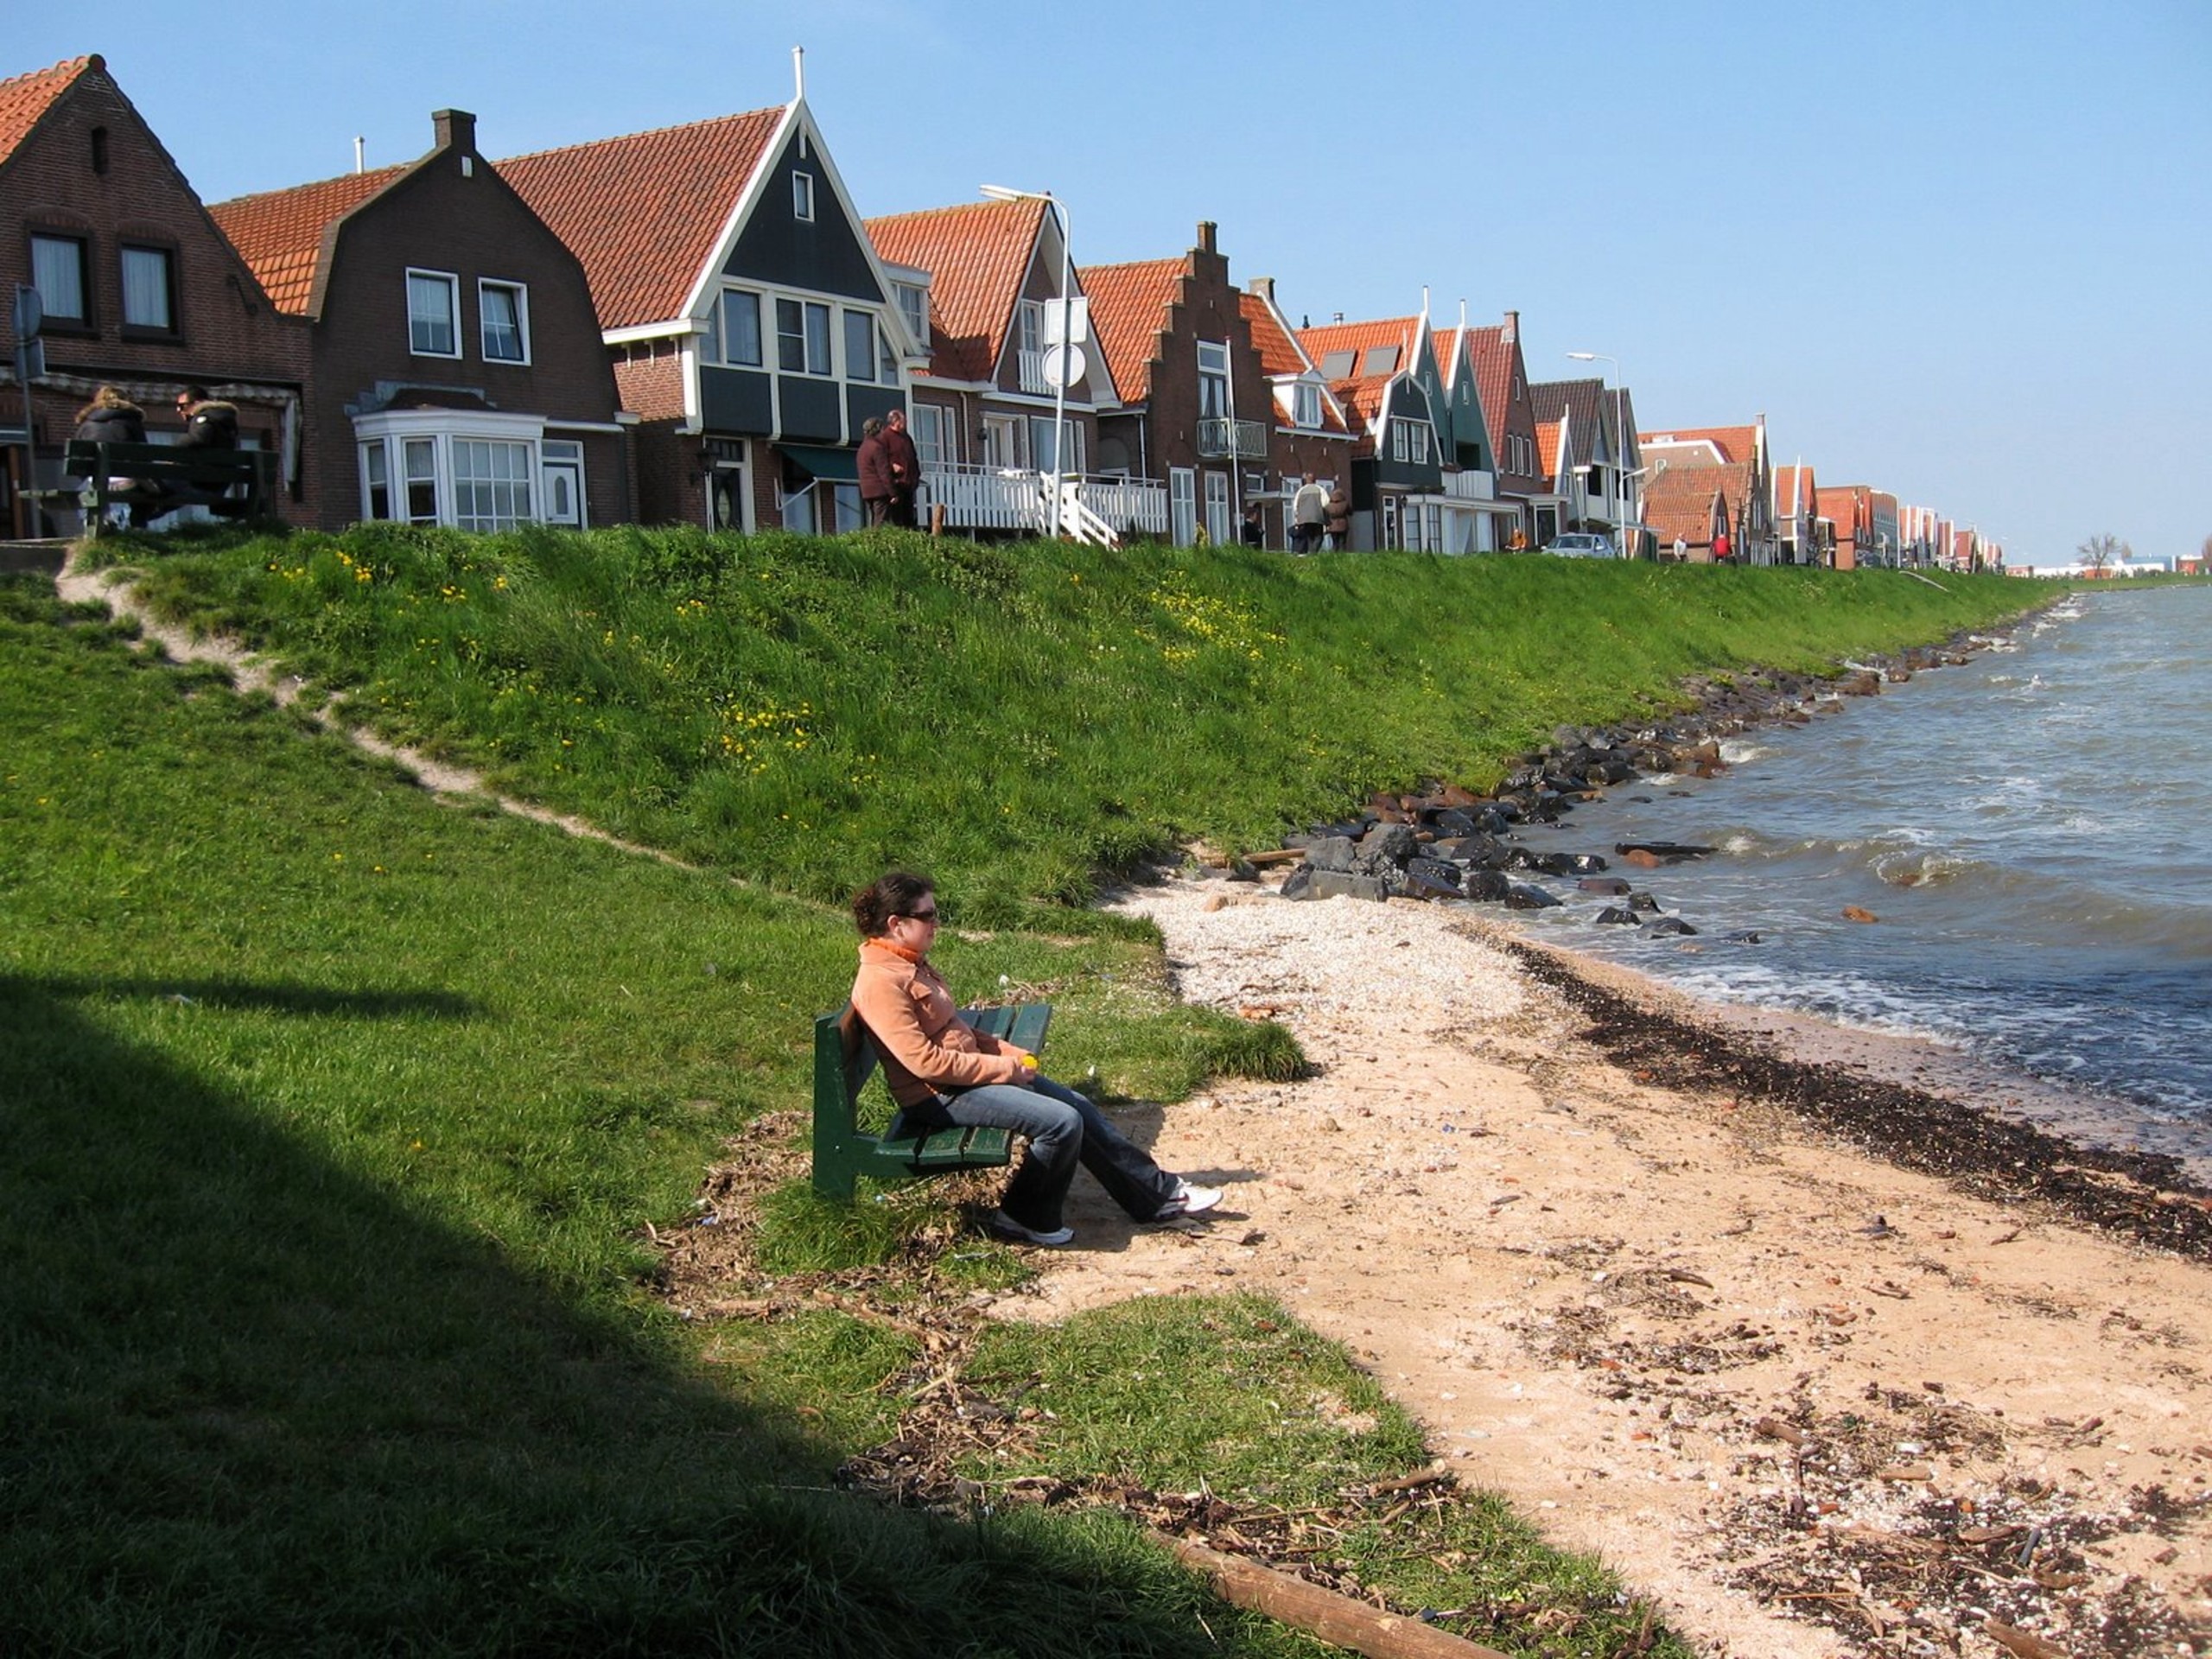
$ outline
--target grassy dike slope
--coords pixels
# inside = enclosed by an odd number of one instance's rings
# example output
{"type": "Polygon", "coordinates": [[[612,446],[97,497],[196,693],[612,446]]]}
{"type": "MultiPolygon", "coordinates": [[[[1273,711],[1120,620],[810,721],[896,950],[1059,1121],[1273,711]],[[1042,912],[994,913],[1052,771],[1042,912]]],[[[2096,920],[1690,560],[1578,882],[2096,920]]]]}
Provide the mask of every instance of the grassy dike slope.
{"type": "MultiPolygon", "coordinates": [[[[1109,1522],[1010,1513],[974,1528],[921,1522],[823,1494],[826,1469],[889,1431],[909,1351],[882,1329],[824,1312],[721,1351],[646,1296],[643,1224],[677,1224],[724,1138],[758,1111],[804,1099],[807,1017],[842,995],[849,933],[817,902],[893,855],[940,870],[972,921],[1084,887],[1092,868],[1199,830],[1233,841],[1428,772],[1475,778],[1557,719],[1602,720],[1663,696],[1665,670],[1624,677],[1586,659],[1640,604],[1631,576],[1675,577],[1679,632],[1658,656],[1708,672],[1741,657],[1789,663],[1927,638],[2016,609],[2033,591],[1985,582],[1946,597],[1765,573],[1615,571],[1514,561],[1224,562],[1179,555],[621,535],[481,541],[391,531],[244,544],[218,537],[149,565],[165,604],[252,636],[403,735],[486,764],[502,783],[768,884],[747,888],[433,801],[389,771],[202,672],[160,666],[31,581],[0,583],[0,1649],[75,1652],[1306,1652],[1302,1640],[1211,1605],[1109,1522]],[[1445,653],[1441,601],[1484,602],[1496,620],[1445,653]]],[[[1160,1355],[1175,1385],[1143,1410],[1117,1384],[1071,1440],[1181,1489],[1235,1465],[1244,1497],[1289,1506],[1419,1460],[1411,1432],[1337,1356],[1273,1311],[1213,1302],[1084,1326],[1014,1366],[1065,1376],[1060,1413],[1084,1416],[1083,1379],[1160,1355]],[[1274,1409],[1328,1393],[1375,1415],[1373,1430],[1285,1438],[1274,1409]]],[[[1050,983],[1065,1012],[1055,1055],[1123,1093],[1173,1099],[1208,1072],[1278,1063],[1266,1033],[1166,1004],[1147,942],[1103,925],[947,942],[957,981],[1050,983]]],[[[1497,1518],[1432,1552],[1499,1562],[1488,1583],[1400,1581],[1414,1598],[1567,1610],[1486,1637],[1536,1653],[1605,1648],[1610,1588],[1497,1518]]],[[[966,1270],[987,1280],[1013,1268],[986,1246],[966,1270]]]]}

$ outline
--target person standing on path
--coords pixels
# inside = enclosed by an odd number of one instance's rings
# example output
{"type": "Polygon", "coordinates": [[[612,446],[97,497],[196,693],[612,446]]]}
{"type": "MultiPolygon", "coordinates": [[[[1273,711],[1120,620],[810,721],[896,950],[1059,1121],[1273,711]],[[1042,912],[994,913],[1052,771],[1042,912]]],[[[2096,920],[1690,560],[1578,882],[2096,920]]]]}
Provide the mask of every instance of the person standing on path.
{"type": "Polygon", "coordinates": [[[868,524],[872,528],[891,522],[894,487],[884,434],[886,423],[880,417],[869,416],[864,423],[856,459],[859,487],[868,524]]]}
{"type": "Polygon", "coordinates": [[[1126,1213],[1141,1224],[1170,1222],[1214,1209],[1224,1194],[1169,1173],[1116,1128],[1088,1098],[1038,1072],[1033,1055],[1007,1041],[976,1031],[961,1020],[948,987],[925,955],[938,934],[934,883],[917,874],[893,870],[855,893],[850,907],[862,939],[850,1001],[879,1055],[888,1087],[906,1124],[997,1127],[1027,1140],[1027,1150],[988,1222],[991,1230],[1010,1240],[1048,1246],[1067,1243],[1074,1236],[1062,1217],[1065,1201],[1078,1166],[1088,1169],[1126,1213]]]}
{"type": "Polygon", "coordinates": [[[907,416],[904,408],[893,408],[885,421],[883,443],[889,470],[891,489],[890,523],[902,527],[918,528],[916,502],[922,480],[918,454],[907,429],[907,416]]]}
{"type": "Polygon", "coordinates": [[[1326,549],[1332,551],[1346,550],[1350,545],[1351,504],[1350,496],[1344,485],[1340,481],[1332,486],[1327,497],[1325,526],[1326,549]]]}
{"type": "Polygon", "coordinates": [[[1312,554],[1318,545],[1326,516],[1327,496],[1310,473],[1302,475],[1300,486],[1294,495],[1292,507],[1293,536],[1292,550],[1299,554],[1312,554]]]}

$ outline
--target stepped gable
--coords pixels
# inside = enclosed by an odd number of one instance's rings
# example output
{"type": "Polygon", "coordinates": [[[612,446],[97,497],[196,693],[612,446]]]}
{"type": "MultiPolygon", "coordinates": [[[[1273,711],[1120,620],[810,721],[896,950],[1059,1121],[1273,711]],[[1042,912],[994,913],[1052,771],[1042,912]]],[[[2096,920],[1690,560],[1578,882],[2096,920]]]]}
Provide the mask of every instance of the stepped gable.
{"type": "Polygon", "coordinates": [[[312,303],[315,283],[329,234],[337,221],[405,175],[414,164],[408,162],[210,205],[209,211],[265,289],[276,309],[293,315],[306,315],[312,303]]]}
{"type": "Polygon", "coordinates": [[[10,159],[64,92],[86,72],[105,70],[105,60],[98,54],[88,54],[0,80],[0,164],[10,159]]]}
{"type": "Polygon", "coordinates": [[[1168,310],[1181,296],[1184,283],[1193,274],[1191,257],[1187,254],[1177,257],[1078,268],[1078,283],[1090,301],[1091,325],[1105,357],[1109,376],[1124,402],[1141,404],[1150,397],[1153,365],[1159,356],[1160,337],[1168,328],[1168,310]]]}
{"type": "Polygon", "coordinates": [[[863,226],[881,259],[930,272],[931,369],[934,376],[984,383],[995,376],[1038,243],[1047,207],[1042,200],[983,200],[868,219],[863,226]]]}
{"type": "Polygon", "coordinates": [[[584,267],[602,330],[661,322],[681,316],[706,264],[728,230],[772,141],[791,111],[779,106],[502,160],[494,164],[501,175],[574,252],[584,267]]]}

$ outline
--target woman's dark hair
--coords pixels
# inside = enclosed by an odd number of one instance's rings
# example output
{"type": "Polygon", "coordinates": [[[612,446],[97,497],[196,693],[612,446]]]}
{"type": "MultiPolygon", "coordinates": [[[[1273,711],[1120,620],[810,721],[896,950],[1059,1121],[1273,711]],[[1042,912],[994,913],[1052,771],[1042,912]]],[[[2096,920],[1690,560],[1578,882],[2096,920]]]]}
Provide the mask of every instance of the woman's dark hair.
{"type": "Polygon", "coordinates": [[[888,872],[855,894],[850,906],[859,931],[869,938],[882,936],[892,918],[912,914],[913,908],[934,894],[934,885],[928,878],[904,871],[888,872]]]}

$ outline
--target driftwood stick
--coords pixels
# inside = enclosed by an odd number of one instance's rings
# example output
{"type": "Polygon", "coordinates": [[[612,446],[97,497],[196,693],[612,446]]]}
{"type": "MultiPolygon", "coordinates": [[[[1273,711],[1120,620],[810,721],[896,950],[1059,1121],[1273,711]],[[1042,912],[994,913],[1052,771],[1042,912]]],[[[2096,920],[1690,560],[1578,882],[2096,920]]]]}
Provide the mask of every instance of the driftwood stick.
{"type": "Polygon", "coordinates": [[[1243,1558],[1218,1552],[1192,1540],[1179,1538],[1153,1529],[1149,1535],[1188,1567],[1205,1574],[1217,1594],[1231,1604],[1306,1631],[1328,1643],[1374,1659],[1508,1659],[1506,1655],[1407,1617],[1388,1612],[1243,1558]]]}

